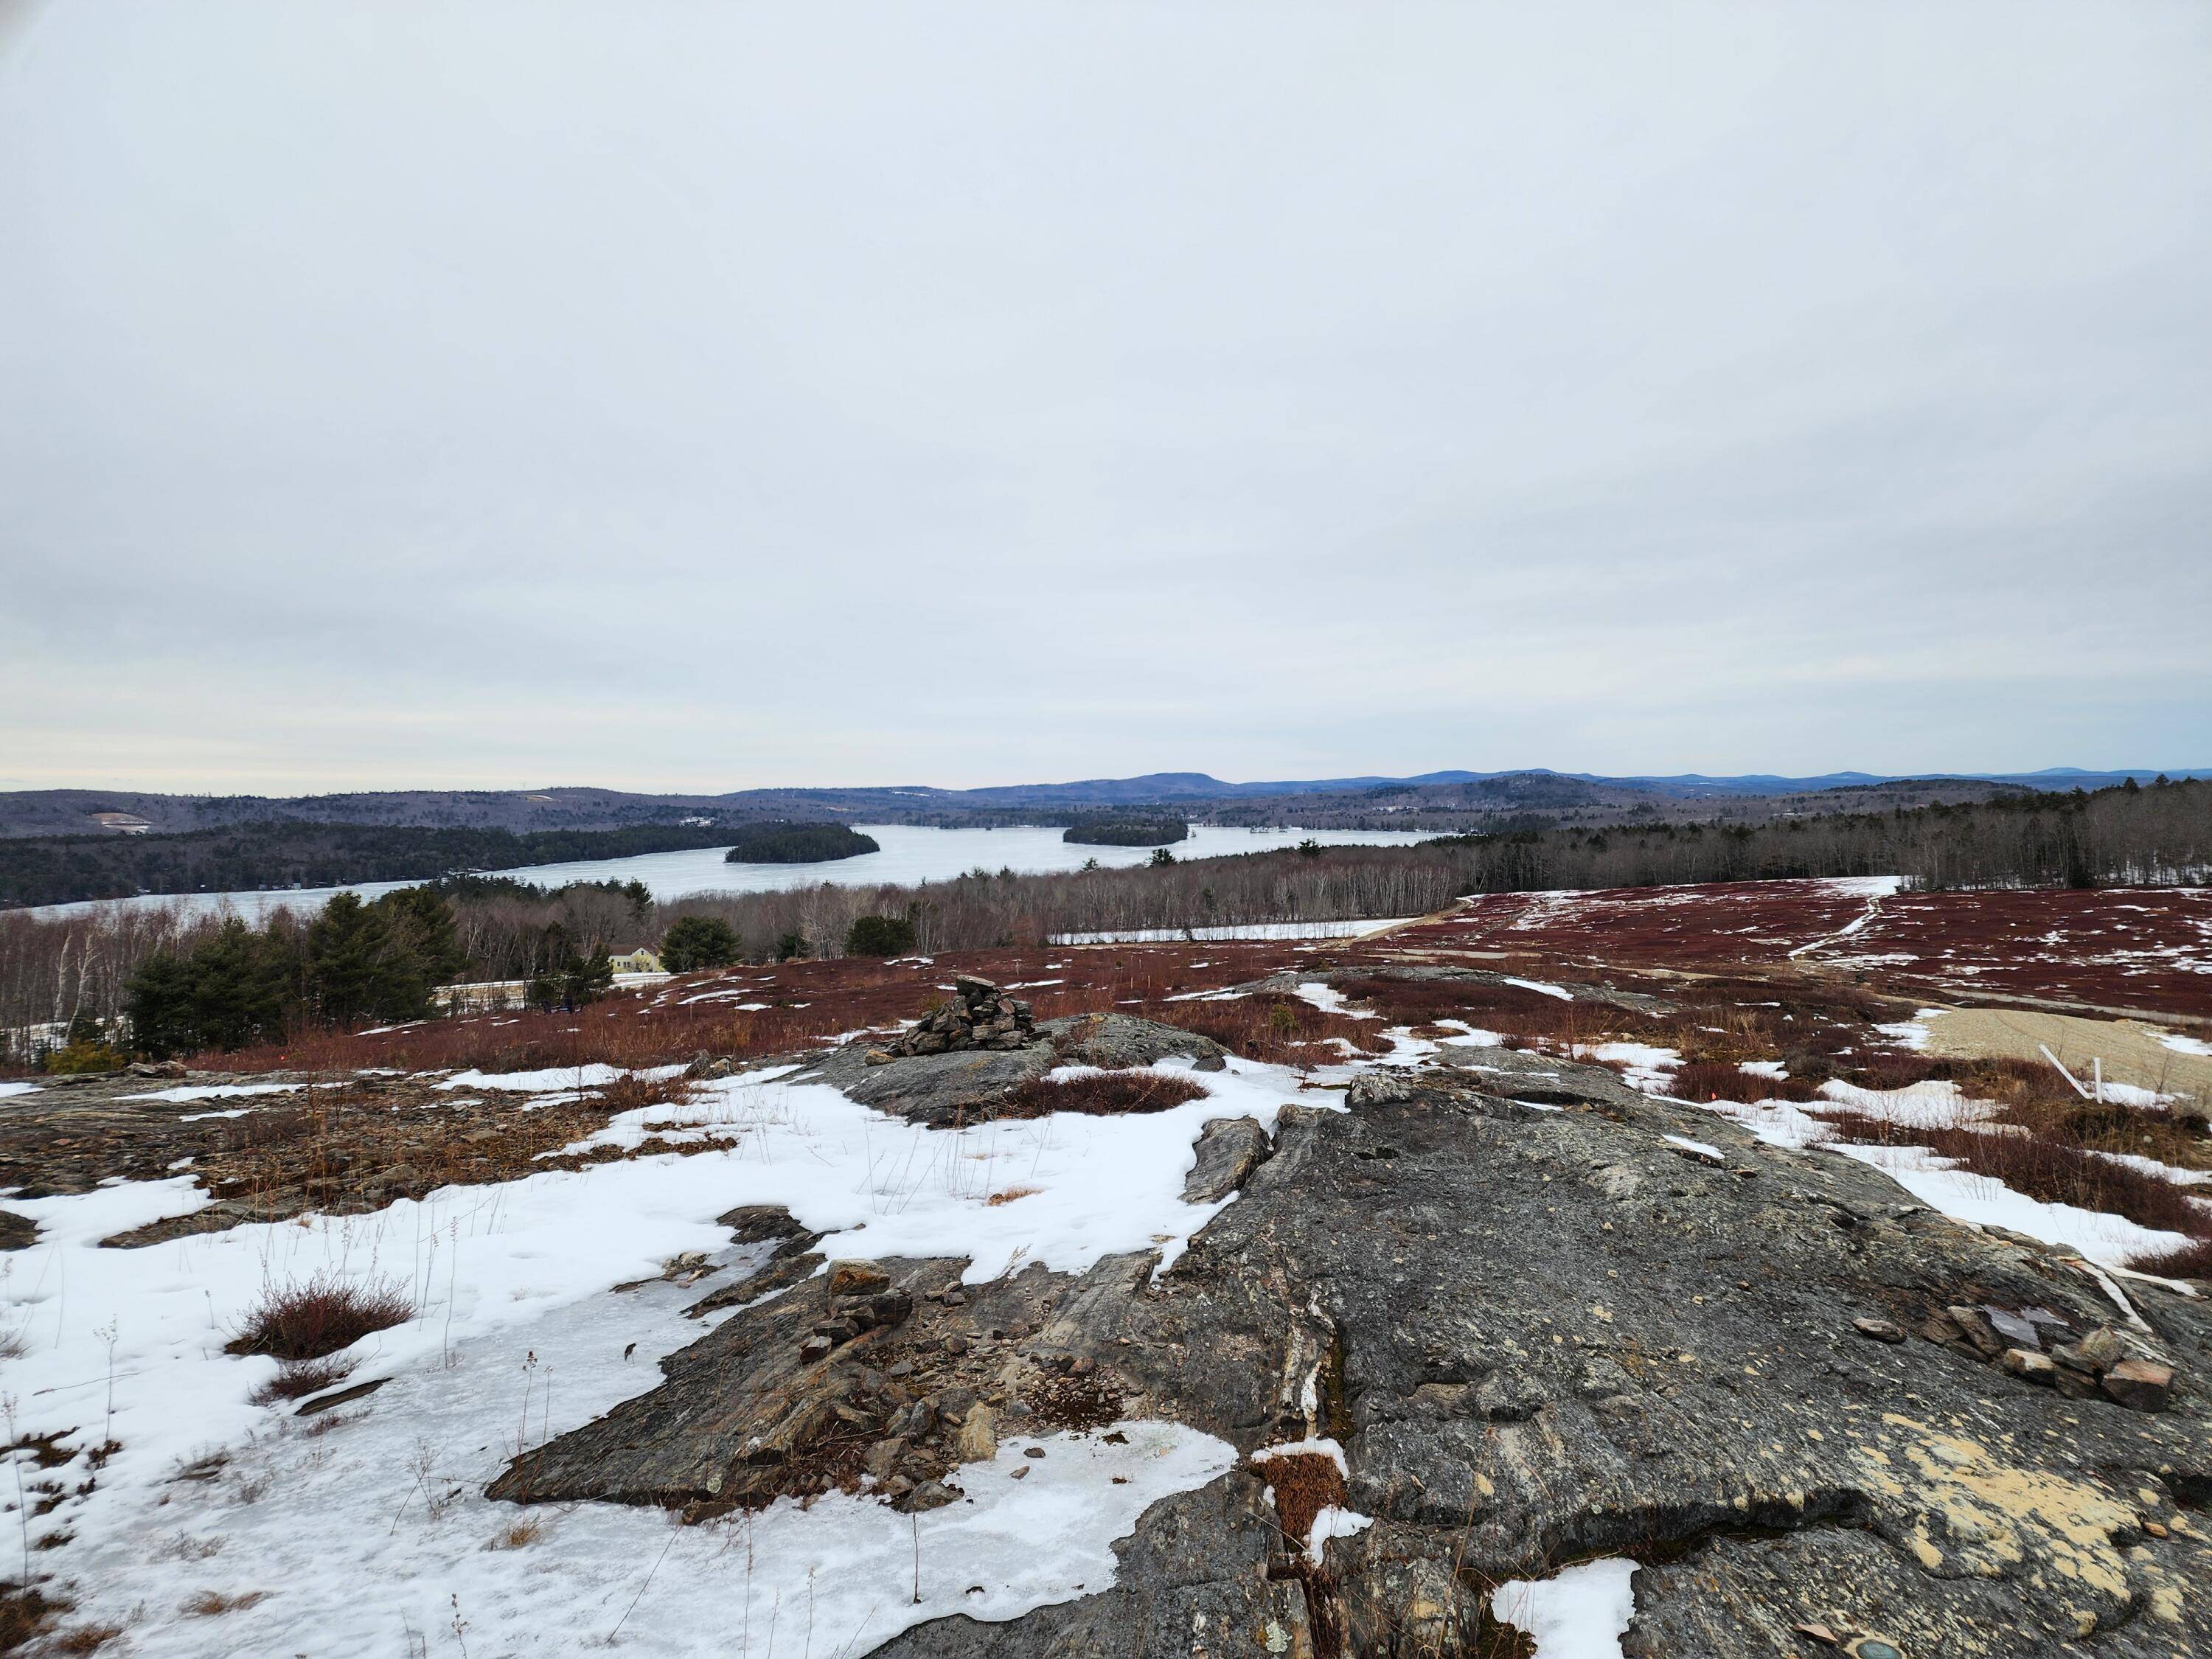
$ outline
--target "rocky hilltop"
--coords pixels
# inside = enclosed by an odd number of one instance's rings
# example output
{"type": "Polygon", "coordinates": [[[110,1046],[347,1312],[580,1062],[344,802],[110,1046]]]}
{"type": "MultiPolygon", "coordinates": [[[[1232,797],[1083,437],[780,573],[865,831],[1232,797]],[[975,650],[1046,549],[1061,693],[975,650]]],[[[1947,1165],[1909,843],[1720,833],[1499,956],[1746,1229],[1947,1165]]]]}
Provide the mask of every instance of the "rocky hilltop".
{"type": "MultiPolygon", "coordinates": [[[[1186,1197],[1226,1204],[1164,1272],[1155,1252],[1108,1257],[1082,1275],[1030,1269],[966,1285],[962,1259],[823,1261],[799,1224],[774,1208],[732,1212],[732,1237],[771,1250],[765,1267],[694,1310],[737,1310],[665,1364],[659,1385],[514,1462],[490,1491],[520,1503],[601,1500],[669,1506],[695,1516],[862,1485],[913,1510],[958,1503],[1006,1435],[1168,1418],[1233,1444],[1239,1468],[1143,1514],[1109,1589],[999,1624],[951,1617],[912,1629],[880,1650],[905,1656],[1525,1653],[1487,1608],[1492,1587],[1599,1555],[1640,1563],[1625,1656],[2099,1656],[2144,1659],[2210,1651],[2212,1415],[2203,1389],[2212,1316],[2189,1288],[2104,1272],[2070,1252],[1946,1218],[1860,1161],[1765,1144],[1728,1121],[1636,1094],[1613,1073],[1508,1049],[1458,1046],[1283,1110],[1272,1138],[1249,1118],[1213,1121],[1195,1146],[1186,1197]]],[[[972,1121],[1052,1065],[1140,1063],[1170,1051],[1221,1065],[1208,1040],[1118,1016],[1042,1023],[982,981],[896,1044],[818,1056],[813,1073],[922,1123],[972,1121]]]]}

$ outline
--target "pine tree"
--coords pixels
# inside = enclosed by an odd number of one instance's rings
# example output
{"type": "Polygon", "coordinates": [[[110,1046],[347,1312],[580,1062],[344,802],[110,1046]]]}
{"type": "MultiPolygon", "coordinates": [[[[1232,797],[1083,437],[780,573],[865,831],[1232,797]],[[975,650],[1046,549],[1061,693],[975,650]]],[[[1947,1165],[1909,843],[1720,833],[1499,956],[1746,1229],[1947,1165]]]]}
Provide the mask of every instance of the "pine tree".
{"type": "Polygon", "coordinates": [[[192,994],[194,975],[187,961],[169,951],[158,951],[143,961],[125,984],[126,1012],[134,1046],[157,1059],[205,1047],[201,1040],[192,994]]]}
{"type": "Polygon", "coordinates": [[[309,987],[315,1008],[323,1018],[340,1025],[353,1025],[373,1015],[381,1017],[380,995],[391,969],[394,945],[383,915],[349,892],[335,895],[307,932],[309,987]]]}
{"type": "Polygon", "coordinates": [[[714,917],[686,916],[673,924],[663,939],[659,953],[664,965],[673,974],[726,966],[738,959],[742,942],[726,922],[714,917]]]}

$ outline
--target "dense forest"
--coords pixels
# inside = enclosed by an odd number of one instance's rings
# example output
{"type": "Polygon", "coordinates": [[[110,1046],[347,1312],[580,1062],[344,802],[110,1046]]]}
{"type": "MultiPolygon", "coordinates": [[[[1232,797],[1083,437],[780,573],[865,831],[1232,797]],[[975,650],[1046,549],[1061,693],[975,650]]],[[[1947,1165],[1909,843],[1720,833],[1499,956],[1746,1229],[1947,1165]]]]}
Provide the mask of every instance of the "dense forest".
{"type": "Polygon", "coordinates": [[[1165,845],[1182,841],[1188,836],[1188,823],[1180,817],[1166,815],[1117,814],[1081,817],[1063,833],[1063,842],[1077,844],[1145,847],[1165,845]]]}
{"type": "MultiPolygon", "coordinates": [[[[567,994],[591,991],[592,963],[605,952],[665,940],[687,964],[846,954],[886,930],[855,926],[869,917],[895,920],[901,948],[932,951],[1045,940],[1057,934],[1091,931],[1414,915],[1438,910],[1468,892],[1616,887],[1793,877],[1896,874],[1924,889],[2069,885],[2212,884],[2212,781],[2191,781],[1875,813],[1838,814],[1752,826],[1657,824],[1632,830],[1559,830],[1443,839],[1407,847],[1300,848],[1137,867],[1027,876],[983,872],[917,887],[813,884],[788,891],[692,897],[659,905],[637,884],[579,883],[552,891],[507,878],[460,877],[435,884],[435,901],[450,908],[450,927],[432,927],[441,962],[457,953],[463,979],[526,981],[567,994]]],[[[0,1054],[81,1015],[111,1021],[125,1012],[131,980],[149,957],[187,957],[228,928],[229,942],[209,959],[213,969],[246,971],[240,926],[158,908],[118,908],[59,919],[0,915],[0,1054]]],[[[286,1018],[337,1018],[355,1005],[313,988],[302,963],[307,945],[279,944],[276,955],[290,965],[286,1018]]],[[[302,940],[313,921],[281,914],[260,932],[302,940]]],[[[397,938],[422,922],[392,906],[387,931],[397,938]]],[[[422,980],[395,972],[402,1002],[422,980]]]]}
{"type": "Polygon", "coordinates": [[[111,833],[0,839],[0,908],[162,893],[244,890],[431,878],[452,872],[599,860],[726,845],[741,830],[730,825],[654,824],[599,830],[513,831],[487,828],[331,824],[278,821],[165,835],[120,836],[111,833]]]}
{"type": "Polygon", "coordinates": [[[812,823],[770,822],[742,826],[734,831],[734,842],[726,856],[726,862],[759,864],[800,864],[833,861],[880,851],[879,844],[872,837],[836,822],[812,823]]]}

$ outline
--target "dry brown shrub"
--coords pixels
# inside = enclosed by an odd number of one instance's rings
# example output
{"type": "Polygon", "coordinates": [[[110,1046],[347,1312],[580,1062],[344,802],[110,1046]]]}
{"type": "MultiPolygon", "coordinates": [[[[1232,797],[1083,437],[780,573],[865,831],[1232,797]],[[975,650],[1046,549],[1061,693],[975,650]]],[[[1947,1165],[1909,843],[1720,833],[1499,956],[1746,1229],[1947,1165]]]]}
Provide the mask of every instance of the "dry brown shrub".
{"type": "Polygon", "coordinates": [[[1322,1010],[1301,998],[1284,994],[1261,993],[1228,1000],[1169,1004],[1137,1010],[1146,1017],[1214,1040],[1234,1053],[1253,1060],[1293,1066],[1334,1062],[1346,1057],[1339,1041],[1360,1052],[1387,1053],[1391,1044],[1383,1032],[1389,1020],[1357,1018],[1322,1010]]]}
{"type": "Polygon", "coordinates": [[[1035,1118],[1063,1112],[1097,1115],[1138,1115],[1162,1111],[1206,1096],[1206,1089],[1181,1074],[1143,1070],[1081,1073],[1064,1079],[1034,1078],[1010,1091],[994,1109],[994,1115],[1012,1118],[1035,1118]]]}
{"type": "Polygon", "coordinates": [[[37,1636],[53,1618],[68,1610],[70,1603],[50,1598],[34,1586],[26,1589],[14,1585],[0,1586],[0,1653],[12,1652],[37,1636]]]}
{"type": "Polygon", "coordinates": [[[226,1350],[237,1354],[268,1354],[283,1360],[310,1361],[337,1352],[372,1333],[405,1322],[416,1311],[410,1297],[396,1280],[374,1280],[351,1283],[320,1273],[304,1282],[264,1285],[261,1299],[226,1350]]]}
{"type": "Polygon", "coordinates": [[[1696,1102],[1717,1100],[1748,1103],[1776,1098],[1803,1103],[1817,1098],[1815,1086],[1796,1079],[1779,1079],[1741,1070],[1736,1064],[1696,1060],[1684,1065],[1671,1073],[1668,1091],[1674,1098],[1696,1102]]]}
{"type": "Polygon", "coordinates": [[[89,1624],[76,1626],[59,1633],[53,1638],[51,1646],[58,1653],[73,1656],[92,1655],[125,1633],[122,1626],[89,1624]]]}
{"type": "Polygon", "coordinates": [[[250,1403],[265,1406],[282,1401],[297,1400],[320,1392],[344,1380],[354,1370],[354,1362],[325,1358],[283,1363],[276,1376],[258,1386],[249,1397],[250,1403]]]}
{"type": "Polygon", "coordinates": [[[2192,1243],[2167,1251],[2142,1254],[2130,1257],[2125,1265],[2132,1270],[2175,1279],[2212,1279],[2212,1237],[2199,1237],[2192,1243]]]}
{"type": "Polygon", "coordinates": [[[2072,1145],[2014,1130],[1894,1123],[1845,1108],[1820,1108],[1813,1114],[1863,1144],[1918,1146],[2032,1198],[2124,1217],[2146,1228],[2212,1238],[2212,1213],[2192,1201],[2181,1185],[2072,1145]]]}

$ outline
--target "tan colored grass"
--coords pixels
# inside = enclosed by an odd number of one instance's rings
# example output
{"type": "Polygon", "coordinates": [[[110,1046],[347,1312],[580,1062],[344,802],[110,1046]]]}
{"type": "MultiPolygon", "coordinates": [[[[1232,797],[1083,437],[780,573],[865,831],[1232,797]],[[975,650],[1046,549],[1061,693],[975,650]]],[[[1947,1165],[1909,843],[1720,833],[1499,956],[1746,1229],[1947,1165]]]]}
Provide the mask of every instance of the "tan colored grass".
{"type": "Polygon", "coordinates": [[[64,1655],[80,1656],[94,1654],[125,1633],[122,1626],[89,1624],[73,1627],[55,1636],[51,1644],[54,1651],[64,1655]]]}
{"type": "Polygon", "coordinates": [[[183,1602],[181,1610],[187,1615],[196,1617],[213,1617],[233,1612],[248,1609],[266,1599],[267,1593],[257,1590],[231,1595],[210,1589],[204,1590],[183,1602]]]}

